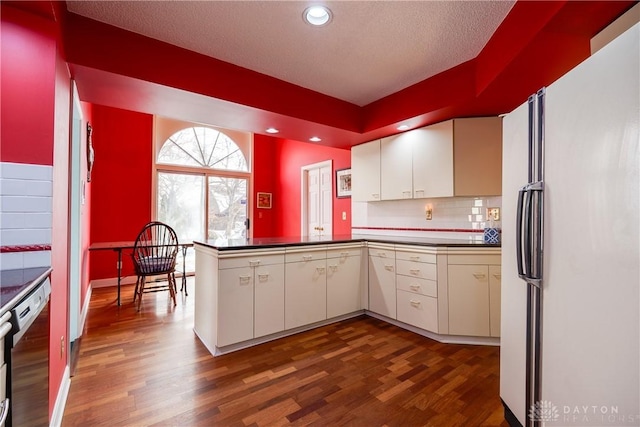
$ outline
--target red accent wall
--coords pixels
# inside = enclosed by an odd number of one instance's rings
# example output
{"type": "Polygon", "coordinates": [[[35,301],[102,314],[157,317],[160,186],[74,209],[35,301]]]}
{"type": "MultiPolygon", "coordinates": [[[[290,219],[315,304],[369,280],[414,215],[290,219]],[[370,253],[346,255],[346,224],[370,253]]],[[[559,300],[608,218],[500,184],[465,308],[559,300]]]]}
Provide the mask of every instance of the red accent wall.
{"type": "MultiPolygon", "coordinates": [[[[277,171],[277,180],[273,185],[273,225],[272,233],[253,234],[257,237],[284,236],[300,236],[300,216],[301,190],[300,167],[328,160],[333,160],[333,234],[351,234],[351,198],[336,199],[335,178],[335,170],[349,168],[351,164],[351,151],[303,142],[277,138],[263,137],[275,150],[276,154],[276,169],[270,169],[274,166],[261,163],[259,167],[277,171]],[[342,212],[347,212],[347,219],[342,221],[342,212]]],[[[259,212],[266,209],[255,209],[259,212]]],[[[261,231],[256,228],[253,232],[261,231]]]]}
{"type": "Polygon", "coordinates": [[[56,28],[54,22],[32,15],[2,4],[1,11],[0,45],[2,54],[0,88],[0,142],[0,161],[44,165],[53,165],[53,157],[54,90],[56,47],[56,28]]]}
{"type": "MultiPolygon", "coordinates": [[[[91,242],[126,241],[133,241],[143,226],[151,220],[152,137],[153,127],[153,119],[151,115],[102,106],[94,105],[92,112],[92,137],[95,154],[95,160],[92,172],[91,191],[90,228],[91,242]]],[[[92,253],[90,259],[90,279],[112,278],[116,276],[116,253],[111,251],[98,251],[92,253]]],[[[134,274],[129,255],[123,256],[123,276],[134,274]]]]}

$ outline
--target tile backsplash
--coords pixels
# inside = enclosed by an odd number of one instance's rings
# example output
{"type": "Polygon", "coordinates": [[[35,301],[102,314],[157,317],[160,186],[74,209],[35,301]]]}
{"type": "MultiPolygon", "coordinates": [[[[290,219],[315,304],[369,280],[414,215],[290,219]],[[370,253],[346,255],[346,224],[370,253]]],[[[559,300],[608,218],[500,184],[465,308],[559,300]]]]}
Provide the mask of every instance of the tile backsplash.
{"type": "Polygon", "coordinates": [[[500,221],[492,221],[487,219],[487,208],[501,208],[501,196],[495,197],[461,197],[401,200],[372,202],[352,202],[352,225],[353,233],[360,234],[375,234],[441,237],[445,238],[458,237],[468,237],[481,240],[483,228],[492,226],[500,228],[500,221]],[[426,209],[431,209],[432,219],[426,220],[426,209]]]}
{"type": "Polygon", "coordinates": [[[51,265],[52,211],[52,166],[0,162],[0,269],[25,268],[47,266],[51,265]]]}

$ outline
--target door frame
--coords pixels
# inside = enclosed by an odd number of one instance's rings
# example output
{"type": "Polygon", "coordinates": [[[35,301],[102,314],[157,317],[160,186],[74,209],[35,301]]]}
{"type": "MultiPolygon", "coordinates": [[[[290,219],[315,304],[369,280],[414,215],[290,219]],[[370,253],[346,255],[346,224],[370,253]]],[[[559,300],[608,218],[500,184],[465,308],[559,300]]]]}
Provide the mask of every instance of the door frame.
{"type": "MultiPolygon", "coordinates": [[[[332,189],[333,187],[333,164],[331,159],[324,161],[302,166],[301,169],[301,218],[300,222],[301,234],[302,237],[308,237],[307,227],[308,215],[308,173],[310,170],[323,168],[328,166],[331,170],[332,176],[332,189]]],[[[333,211],[333,197],[331,197],[331,211],[333,211]]]]}

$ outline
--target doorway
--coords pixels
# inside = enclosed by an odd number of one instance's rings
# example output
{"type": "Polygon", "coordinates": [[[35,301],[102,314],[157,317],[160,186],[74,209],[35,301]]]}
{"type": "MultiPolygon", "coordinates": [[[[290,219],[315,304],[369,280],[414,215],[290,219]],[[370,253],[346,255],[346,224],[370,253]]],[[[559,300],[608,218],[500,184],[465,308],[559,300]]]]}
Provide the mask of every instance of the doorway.
{"type": "Polygon", "coordinates": [[[332,160],[317,163],[301,167],[301,235],[304,237],[312,237],[316,238],[332,236],[333,208],[332,204],[333,198],[332,160]]]}

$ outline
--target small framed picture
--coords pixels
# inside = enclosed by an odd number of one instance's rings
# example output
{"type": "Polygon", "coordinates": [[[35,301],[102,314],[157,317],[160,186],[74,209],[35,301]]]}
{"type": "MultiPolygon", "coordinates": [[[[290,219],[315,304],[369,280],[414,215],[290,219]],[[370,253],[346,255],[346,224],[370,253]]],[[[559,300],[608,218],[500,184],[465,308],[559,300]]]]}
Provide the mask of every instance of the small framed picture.
{"type": "Polygon", "coordinates": [[[336,170],[336,197],[339,198],[351,197],[351,169],[344,169],[340,170],[336,170]]]}
{"type": "Polygon", "coordinates": [[[272,193],[261,192],[257,192],[257,208],[266,209],[271,209],[272,207],[272,193]]]}

